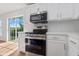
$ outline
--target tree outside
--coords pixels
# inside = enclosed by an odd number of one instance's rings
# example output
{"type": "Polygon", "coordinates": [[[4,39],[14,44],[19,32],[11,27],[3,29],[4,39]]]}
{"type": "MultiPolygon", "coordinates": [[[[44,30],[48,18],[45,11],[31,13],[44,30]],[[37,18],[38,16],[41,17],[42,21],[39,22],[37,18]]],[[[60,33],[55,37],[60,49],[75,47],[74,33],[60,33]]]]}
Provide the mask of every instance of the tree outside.
{"type": "Polygon", "coordinates": [[[16,28],[17,30],[17,36],[18,38],[18,32],[25,30],[23,28],[24,24],[23,26],[23,16],[20,17],[18,17],[11,19],[10,20],[10,33],[11,41],[13,41],[17,38],[14,38],[16,37],[15,33],[16,35],[16,28]]]}

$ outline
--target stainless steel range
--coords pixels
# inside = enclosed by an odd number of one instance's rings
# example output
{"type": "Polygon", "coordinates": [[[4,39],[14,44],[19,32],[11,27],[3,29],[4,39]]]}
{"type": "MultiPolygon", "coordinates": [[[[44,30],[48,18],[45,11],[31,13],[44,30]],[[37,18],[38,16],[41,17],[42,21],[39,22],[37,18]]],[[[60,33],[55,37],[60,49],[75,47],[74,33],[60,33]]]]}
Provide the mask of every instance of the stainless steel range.
{"type": "Polygon", "coordinates": [[[33,33],[27,35],[26,33],[26,40],[25,38],[26,46],[26,51],[34,53],[41,55],[46,55],[46,35],[42,34],[44,35],[38,34],[31,34],[33,33]]]}
{"type": "Polygon", "coordinates": [[[35,23],[35,29],[34,27],[33,32],[26,33],[26,40],[25,38],[26,46],[26,51],[27,51],[41,55],[44,55],[45,57],[46,53],[46,35],[47,29],[46,25],[40,26],[41,25],[37,26],[36,25],[35,23]]]}

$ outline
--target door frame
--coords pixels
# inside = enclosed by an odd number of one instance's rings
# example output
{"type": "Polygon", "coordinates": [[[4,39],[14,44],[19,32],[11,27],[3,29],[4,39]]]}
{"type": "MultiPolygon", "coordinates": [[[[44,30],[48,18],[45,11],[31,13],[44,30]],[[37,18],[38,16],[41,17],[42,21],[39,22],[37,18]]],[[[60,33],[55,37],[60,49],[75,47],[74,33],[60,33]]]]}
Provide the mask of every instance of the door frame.
{"type": "MultiPolygon", "coordinates": [[[[17,16],[12,16],[7,18],[7,40],[5,41],[10,41],[10,29],[9,22],[9,18],[18,17],[19,17],[23,16],[23,22],[24,22],[24,15],[19,15],[17,16]]],[[[23,27],[23,33],[24,31],[24,25],[23,27]]],[[[24,23],[24,24],[25,24],[26,23],[24,23]]],[[[17,30],[17,29],[16,28],[16,30],[17,30]]],[[[16,41],[17,41],[17,40],[16,39],[16,41]]]]}

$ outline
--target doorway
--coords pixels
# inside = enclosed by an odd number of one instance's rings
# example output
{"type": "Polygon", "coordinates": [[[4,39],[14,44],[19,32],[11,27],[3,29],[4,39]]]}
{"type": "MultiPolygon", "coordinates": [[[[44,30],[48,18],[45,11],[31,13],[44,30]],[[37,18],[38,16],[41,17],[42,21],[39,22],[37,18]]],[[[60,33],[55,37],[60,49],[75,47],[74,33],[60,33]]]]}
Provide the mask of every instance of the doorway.
{"type": "Polygon", "coordinates": [[[18,32],[23,32],[24,30],[24,21],[23,16],[18,16],[20,17],[16,17],[8,18],[8,26],[9,32],[8,30],[9,36],[9,40],[7,41],[17,42],[18,34],[18,32]]]}

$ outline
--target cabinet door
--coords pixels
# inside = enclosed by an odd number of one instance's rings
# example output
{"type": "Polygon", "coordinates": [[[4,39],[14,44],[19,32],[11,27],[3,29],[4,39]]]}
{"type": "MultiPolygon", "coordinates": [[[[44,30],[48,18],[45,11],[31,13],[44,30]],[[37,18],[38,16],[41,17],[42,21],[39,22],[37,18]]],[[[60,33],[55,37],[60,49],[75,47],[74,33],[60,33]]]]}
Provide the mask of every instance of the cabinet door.
{"type": "Polygon", "coordinates": [[[37,3],[39,4],[34,4],[30,6],[30,13],[35,13],[45,11],[47,11],[48,7],[48,3],[37,3]]]}
{"type": "Polygon", "coordinates": [[[79,19],[79,3],[75,3],[74,5],[73,3],[73,15],[74,19],[78,19],[77,18],[79,19]]]}
{"type": "Polygon", "coordinates": [[[39,10],[40,11],[47,11],[48,13],[47,8],[48,10],[48,4],[50,3],[40,3],[38,4],[39,10]]]}
{"type": "Polygon", "coordinates": [[[55,3],[50,3],[50,5],[49,3],[47,7],[48,9],[47,8],[48,14],[48,21],[53,20],[57,20],[59,16],[58,15],[58,9],[59,11],[58,7],[59,7],[57,3],[53,4],[55,3]]]}
{"type": "Polygon", "coordinates": [[[67,4],[61,3],[63,4],[59,4],[59,7],[60,19],[64,20],[62,19],[69,19],[69,20],[73,18],[73,10],[72,6],[73,8],[72,4],[65,3],[67,4]]]}
{"type": "Polygon", "coordinates": [[[64,42],[60,41],[52,40],[48,39],[47,42],[47,56],[64,56],[65,54],[65,48],[66,50],[64,42]]]}
{"type": "Polygon", "coordinates": [[[30,10],[30,14],[35,13],[37,13],[39,8],[39,4],[34,4],[29,6],[30,10]]]}
{"type": "Polygon", "coordinates": [[[68,44],[69,48],[69,55],[72,56],[77,56],[78,54],[78,43],[77,42],[79,41],[73,38],[70,38],[69,41],[69,46],[68,44]]]}
{"type": "Polygon", "coordinates": [[[24,33],[19,33],[18,39],[18,43],[19,51],[21,51],[25,52],[25,37],[24,33]]]}

